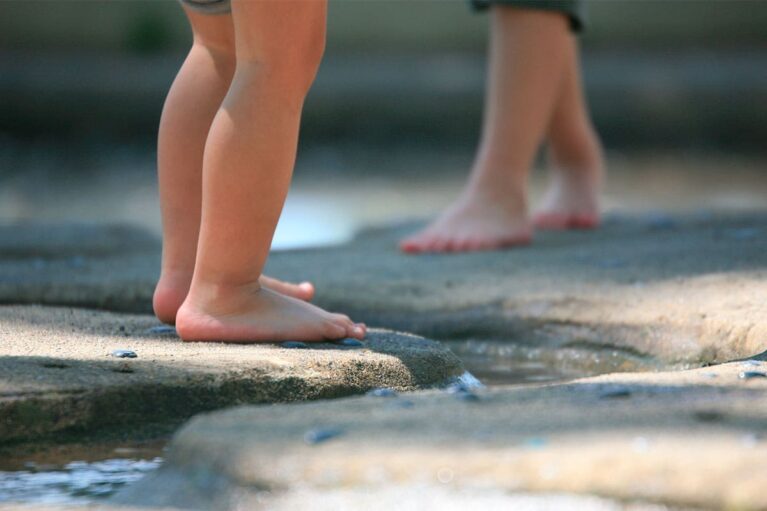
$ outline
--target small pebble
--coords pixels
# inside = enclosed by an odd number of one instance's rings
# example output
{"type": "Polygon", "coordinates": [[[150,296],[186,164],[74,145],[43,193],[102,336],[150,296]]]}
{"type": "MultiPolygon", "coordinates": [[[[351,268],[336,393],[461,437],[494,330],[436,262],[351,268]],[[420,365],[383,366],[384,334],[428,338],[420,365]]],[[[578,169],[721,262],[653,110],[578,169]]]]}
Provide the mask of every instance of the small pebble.
{"type": "Polygon", "coordinates": [[[445,388],[445,391],[450,394],[466,393],[471,392],[470,387],[460,380],[456,382],[452,383],[445,388]]]}
{"type": "Polygon", "coordinates": [[[601,268],[610,269],[619,268],[623,268],[627,266],[627,264],[625,261],[618,259],[605,259],[597,262],[597,266],[601,268]]]}
{"type": "Polygon", "coordinates": [[[349,347],[360,347],[364,346],[364,343],[356,339],[351,338],[347,338],[336,342],[336,344],[337,344],[349,347]]]}
{"type": "Polygon", "coordinates": [[[744,371],[739,374],[739,378],[745,380],[747,380],[757,378],[767,378],[767,373],[762,372],[758,371],[744,371]]]}
{"type": "Polygon", "coordinates": [[[343,434],[343,429],[332,427],[328,427],[324,428],[315,428],[310,430],[305,433],[304,438],[305,443],[311,445],[315,445],[339,436],[343,434]]]}
{"type": "Polygon", "coordinates": [[[737,240],[748,240],[756,238],[760,234],[760,230],[756,228],[745,227],[745,228],[730,229],[726,231],[726,237],[737,240]]]}
{"type": "Polygon", "coordinates": [[[70,258],[68,262],[71,267],[77,268],[81,268],[85,266],[86,265],[86,261],[84,257],[80,256],[74,256],[70,258]]]}
{"type": "Polygon", "coordinates": [[[135,351],[124,349],[120,349],[111,352],[111,356],[118,358],[137,358],[137,355],[135,351]]]}
{"type": "Polygon", "coordinates": [[[667,215],[657,214],[650,217],[647,222],[648,227],[653,230],[672,230],[677,228],[677,222],[671,217],[667,215]]]}
{"type": "Polygon", "coordinates": [[[296,341],[287,341],[285,342],[280,343],[280,347],[287,349],[307,349],[308,347],[309,346],[305,343],[296,341]]]}
{"type": "Polygon", "coordinates": [[[397,393],[394,389],[382,387],[376,388],[370,390],[365,394],[368,396],[375,397],[379,397],[390,398],[397,397],[397,393]]]}
{"type": "Polygon", "coordinates": [[[524,443],[527,447],[534,449],[539,449],[545,447],[547,443],[546,439],[539,437],[534,437],[526,440],[524,443]]]}
{"type": "Polygon", "coordinates": [[[152,327],[147,330],[148,333],[155,334],[171,334],[176,335],[177,333],[175,327],[168,325],[157,325],[159,326],[152,327]]]}
{"type": "Polygon", "coordinates": [[[398,409],[409,409],[414,407],[415,405],[413,401],[402,399],[397,399],[399,400],[394,400],[390,402],[387,406],[387,408],[398,409]]]}
{"type": "Polygon", "coordinates": [[[463,401],[472,402],[479,402],[481,398],[477,395],[471,392],[461,392],[455,394],[455,397],[463,401]]]}
{"type": "Polygon", "coordinates": [[[599,399],[605,399],[626,398],[630,397],[632,393],[630,389],[626,387],[616,387],[603,390],[599,395],[599,399]]]}

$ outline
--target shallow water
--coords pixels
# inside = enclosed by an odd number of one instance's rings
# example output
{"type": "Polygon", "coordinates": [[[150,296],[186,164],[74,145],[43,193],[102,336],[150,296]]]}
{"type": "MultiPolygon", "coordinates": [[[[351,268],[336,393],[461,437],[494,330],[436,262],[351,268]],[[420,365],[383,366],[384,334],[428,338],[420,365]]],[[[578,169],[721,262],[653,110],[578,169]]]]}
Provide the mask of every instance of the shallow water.
{"type": "Polygon", "coordinates": [[[72,461],[63,465],[39,465],[35,463],[28,463],[23,470],[0,472],[0,502],[19,502],[41,504],[61,504],[86,503],[109,497],[126,485],[138,480],[148,473],[157,469],[162,462],[162,458],[154,457],[150,459],[115,458],[92,462],[80,461],[72,461]]]}

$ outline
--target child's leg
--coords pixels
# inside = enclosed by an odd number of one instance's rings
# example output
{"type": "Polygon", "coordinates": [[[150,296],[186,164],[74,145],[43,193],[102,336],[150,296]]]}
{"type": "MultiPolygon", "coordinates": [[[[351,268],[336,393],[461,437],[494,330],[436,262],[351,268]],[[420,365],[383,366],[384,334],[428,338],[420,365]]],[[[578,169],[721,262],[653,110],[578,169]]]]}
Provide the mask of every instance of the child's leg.
{"type": "Polygon", "coordinates": [[[232,84],[211,126],[204,153],[202,217],[195,269],[189,293],[177,315],[177,330],[183,339],[189,341],[234,341],[317,340],[365,336],[365,328],[342,315],[329,313],[305,302],[279,294],[260,286],[259,280],[287,191],[295,158],[300,117],[304,99],[313,80],[324,48],[326,4],[325,0],[269,1],[235,0],[232,6],[237,62],[232,84]]]}
{"type": "Polygon", "coordinates": [[[547,11],[497,6],[492,9],[489,73],[482,136],[479,150],[467,185],[458,201],[427,228],[402,242],[401,248],[408,252],[481,250],[528,243],[531,237],[531,226],[528,218],[526,189],[530,168],[549,122],[564,74],[569,34],[568,20],[563,14],[547,11]]]}
{"type": "Polygon", "coordinates": [[[599,222],[599,198],[604,178],[604,162],[601,144],[591,121],[581,85],[576,37],[571,37],[568,46],[567,70],[547,134],[549,145],[549,158],[552,168],[551,184],[534,219],[537,228],[595,228],[599,222]]]}
{"type": "MultiPolygon", "coordinates": [[[[155,291],[154,308],[159,320],[173,324],[178,309],[185,298],[192,278],[199,230],[202,189],[202,164],[205,141],[212,121],[229,87],[235,67],[234,36],[231,15],[206,15],[187,10],[194,34],[194,44],[175,80],[166,100],[161,120],[158,141],[158,167],[163,223],[163,252],[161,277],[155,291]]],[[[310,299],[314,291],[310,284],[294,285],[263,277],[262,283],[278,291],[303,299],[310,299]]]]}

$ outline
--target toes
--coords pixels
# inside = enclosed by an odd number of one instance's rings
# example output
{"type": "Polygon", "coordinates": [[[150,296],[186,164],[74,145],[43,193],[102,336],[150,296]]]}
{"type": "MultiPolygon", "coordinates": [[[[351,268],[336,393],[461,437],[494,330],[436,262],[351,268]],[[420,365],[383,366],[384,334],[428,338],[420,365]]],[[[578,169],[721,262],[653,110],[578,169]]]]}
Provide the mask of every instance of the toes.
{"type": "Polygon", "coordinates": [[[260,284],[274,291],[287,296],[305,301],[309,301],[314,295],[315,290],[313,285],[308,282],[303,282],[299,284],[290,283],[266,276],[262,276],[259,280],[260,284]]]}
{"type": "Polygon", "coordinates": [[[571,228],[578,229],[592,229],[598,227],[599,221],[598,217],[595,215],[587,215],[573,215],[568,223],[571,228]]]}
{"type": "Polygon", "coordinates": [[[414,237],[407,238],[400,243],[400,250],[406,253],[420,253],[426,251],[429,241],[429,239],[423,236],[412,236],[414,237]]]}
{"type": "Polygon", "coordinates": [[[303,282],[297,285],[297,286],[300,291],[302,295],[301,298],[306,301],[310,301],[314,297],[315,289],[314,285],[310,282],[303,282]]]}
{"type": "Polygon", "coordinates": [[[323,334],[326,339],[334,340],[343,338],[347,336],[347,330],[346,326],[334,320],[328,320],[324,325],[323,334]]]}
{"type": "Polygon", "coordinates": [[[558,213],[546,212],[544,213],[540,213],[534,216],[533,221],[534,227],[547,230],[563,230],[568,228],[569,219],[568,215],[558,213]]]}

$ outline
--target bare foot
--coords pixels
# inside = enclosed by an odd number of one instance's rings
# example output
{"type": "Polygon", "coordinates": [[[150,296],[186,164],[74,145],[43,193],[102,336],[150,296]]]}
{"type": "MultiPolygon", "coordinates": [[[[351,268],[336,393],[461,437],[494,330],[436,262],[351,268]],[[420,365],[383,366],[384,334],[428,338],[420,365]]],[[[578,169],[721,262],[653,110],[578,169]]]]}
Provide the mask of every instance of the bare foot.
{"type": "Polygon", "coordinates": [[[469,191],[424,229],[402,241],[399,248],[407,253],[442,252],[456,252],[490,250],[530,244],[532,238],[532,229],[527,216],[524,198],[511,200],[507,197],[501,200],[486,197],[478,192],[469,191]]]}
{"type": "Polygon", "coordinates": [[[533,223],[536,228],[553,230],[576,229],[592,229],[598,227],[601,220],[600,216],[599,199],[604,173],[600,165],[587,170],[560,170],[553,172],[550,186],[543,199],[542,204],[533,217],[533,223]]]}
{"type": "Polygon", "coordinates": [[[319,341],[339,339],[349,337],[363,339],[366,333],[366,325],[352,322],[346,315],[330,313],[304,301],[283,295],[267,288],[258,286],[210,287],[190,292],[177,314],[176,328],[183,341],[216,341],[248,343],[282,341],[319,341]]]}
{"type": "MultiPolygon", "coordinates": [[[[170,273],[162,275],[156,287],[153,298],[153,309],[159,320],[167,324],[175,324],[177,312],[186,298],[192,278],[191,273],[180,272],[178,273],[170,273]]],[[[259,285],[289,297],[310,302],[315,292],[314,286],[308,282],[296,284],[286,282],[266,276],[260,276],[259,285]]]]}

